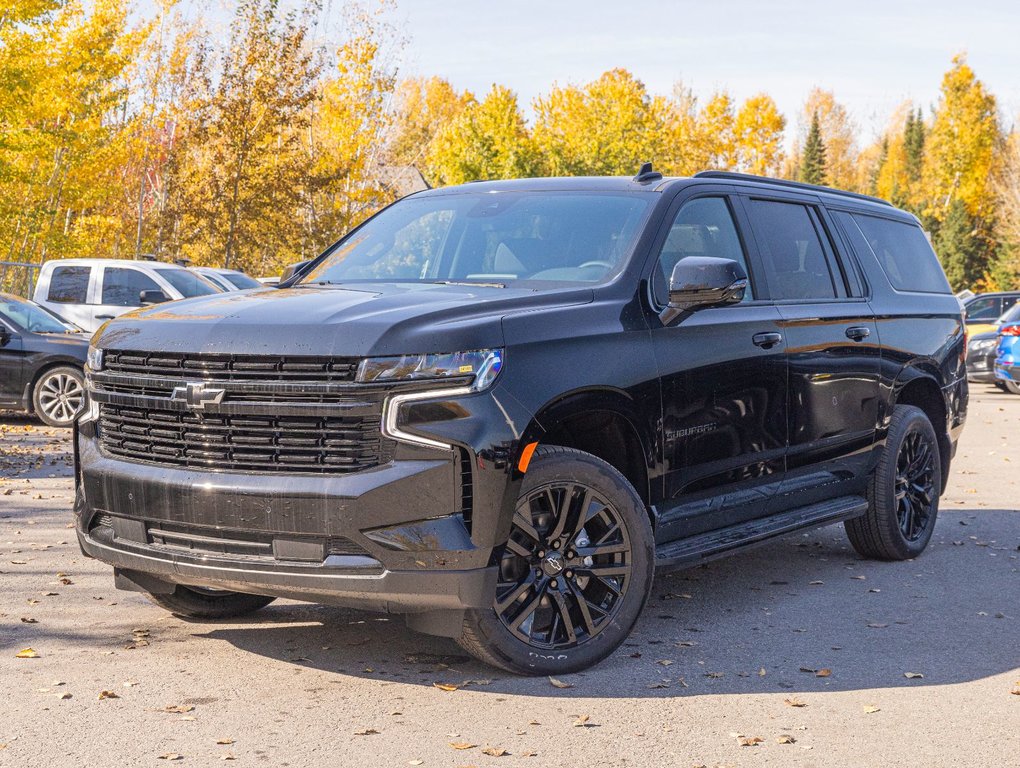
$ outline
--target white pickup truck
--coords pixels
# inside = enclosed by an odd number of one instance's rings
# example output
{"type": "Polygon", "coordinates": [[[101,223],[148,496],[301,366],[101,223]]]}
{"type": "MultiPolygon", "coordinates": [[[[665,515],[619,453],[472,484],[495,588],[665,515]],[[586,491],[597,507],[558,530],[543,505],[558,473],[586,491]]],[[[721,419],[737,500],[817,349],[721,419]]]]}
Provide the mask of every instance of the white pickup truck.
{"type": "Polygon", "coordinates": [[[220,288],[196,272],[176,265],[158,262],[111,259],[65,259],[47,261],[42,266],[33,297],[34,301],[63,318],[80,326],[90,333],[98,329],[104,322],[139,306],[221,292],[220,288]]]}

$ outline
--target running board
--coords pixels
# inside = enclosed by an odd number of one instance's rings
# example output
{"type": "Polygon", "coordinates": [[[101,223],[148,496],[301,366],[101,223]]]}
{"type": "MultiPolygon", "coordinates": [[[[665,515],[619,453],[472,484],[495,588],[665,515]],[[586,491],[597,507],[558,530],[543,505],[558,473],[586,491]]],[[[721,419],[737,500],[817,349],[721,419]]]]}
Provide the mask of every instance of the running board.
{"type": "Polygon", "coordinates": [[[660,545],[656,549],[656,568],[675,568],[697,564],[766,542],[776,537],[793,532],[822,526],[858,516],[866,512],[868,508],[868,502],[861,496],[845,496],[802,507],[779,514],[660,545]]]}

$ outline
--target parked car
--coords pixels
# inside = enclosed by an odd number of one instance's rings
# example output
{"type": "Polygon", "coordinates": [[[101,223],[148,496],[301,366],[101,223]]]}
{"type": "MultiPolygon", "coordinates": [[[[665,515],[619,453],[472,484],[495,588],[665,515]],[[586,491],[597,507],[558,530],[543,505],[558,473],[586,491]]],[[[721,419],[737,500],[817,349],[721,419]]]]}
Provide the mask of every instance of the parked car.
{"type": "Polygon", "coordinates": [[[995,375],[994,363],[997,356],[997,349],[999,336],[997,330],[993,330],[968,337],[967,374],[969,382],[978,383],[995,384],[1005,390],[1005,385],[998,382],[995,375]]]}
{"type": "Polygon", "coordinates": [[[1013,394],[1020,394],[1020,304],[1017,304],[1001,318],[998,328],[998,341],[994,365],[995,383],[1013,394]]]}
{"type": "Polygon", "coordinates": [[[667,180],[647,166],[636,177],[501,180],[421,192],[390,205],[347,235],[277,291],[194,299],[117,318],[96,335],[89,357],[91,406],[79,421],[76,526],[82,552],[114,566],[117,586],[142,591],[176,615],[209,619],[249,614],[281,596],[399,613],[413,629],[451,637],[484,662],[523,674],[557,674],[584,669],[611,654],[630,633],[652,588],[653,569],[692,566],[786,534],[841,521],[854,548],[865,557],[900,561],[920,556],[930,540],[968,406],[962,310],[916,217],[876,199],[814,186],[721,172],[667,180]]]}
{"type": "Polygon", "coordinates": [[[34,292],[34,300],[67,321],[72,322],[92,333],[108,320],[141,306],[220,292],[220,288],[193,271],[176,265],[157,262],[108,259],[67,259],[47,261],[43,265],[34,292]]]}
{"type": "Polygon", "coordinates": [[[31,301],[0,293],[0,408],[11,408],[31,412],[49,426],[69,427],[83,404],[85,395],[83,369],[90,338],[82,330],[31,301]]]}
{"type": "Polygon", "coordinates": [[[998,319],[1005,313],[1015,306],[1020,299],[1020,291],[1007,291],[979,294],[964,302],[965,316],[968,332],[971,336],[995,330],[998,319]]]}
{"type": "Polygon", "coordinates": [[[235,270],[206,267],[191,267],[192,270],[198,273],[223,291],[234,291],[265,287],[259,281],[239,271],[235,270]]]}

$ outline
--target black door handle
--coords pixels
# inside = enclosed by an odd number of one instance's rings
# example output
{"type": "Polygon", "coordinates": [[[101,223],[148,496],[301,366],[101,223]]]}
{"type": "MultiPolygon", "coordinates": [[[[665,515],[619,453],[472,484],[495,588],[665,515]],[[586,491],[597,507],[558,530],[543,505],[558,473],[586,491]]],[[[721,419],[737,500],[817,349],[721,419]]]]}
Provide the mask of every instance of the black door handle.
{"type": "Polygon", "coordinates": [[[775,332],[765,332],[756,334],[751,338],[754,344],[764,349],[769,349],[782,341],[782,334],[775,332]]]}
{"type": "Polygon", "coordinates": [[[847,337],[855,341],[861,341],[870,336],[870,329],[862,326],[848,327],[845,333],[847,337]]]}
{"type": "Polygon", "coordinates": [[[115,315],[98,315],[97,314],[96,319],[104,319],[102,320],[110,319],[114,319],[115,315]]]}

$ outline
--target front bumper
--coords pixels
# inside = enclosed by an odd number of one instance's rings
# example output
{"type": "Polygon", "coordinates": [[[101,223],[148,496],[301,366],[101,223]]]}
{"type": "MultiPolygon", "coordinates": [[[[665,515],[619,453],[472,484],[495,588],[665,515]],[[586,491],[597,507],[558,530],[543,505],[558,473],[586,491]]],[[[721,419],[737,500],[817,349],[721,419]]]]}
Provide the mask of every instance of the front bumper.
{"type": "Polygon", "coordinates": [[[104,455],[99,447],[94,423],[83,423],[76,429],[76,529],[82,551],[126,574],[143,574],[167,583],[201,586],[399,613],[418,613],[490,606],[497,578],[492,545],[475,544],[462,511],[464,469],[460,450],[410,449],[403,457],[373,469],[347,475],[224,473],[140,463],[104,455]]]}

